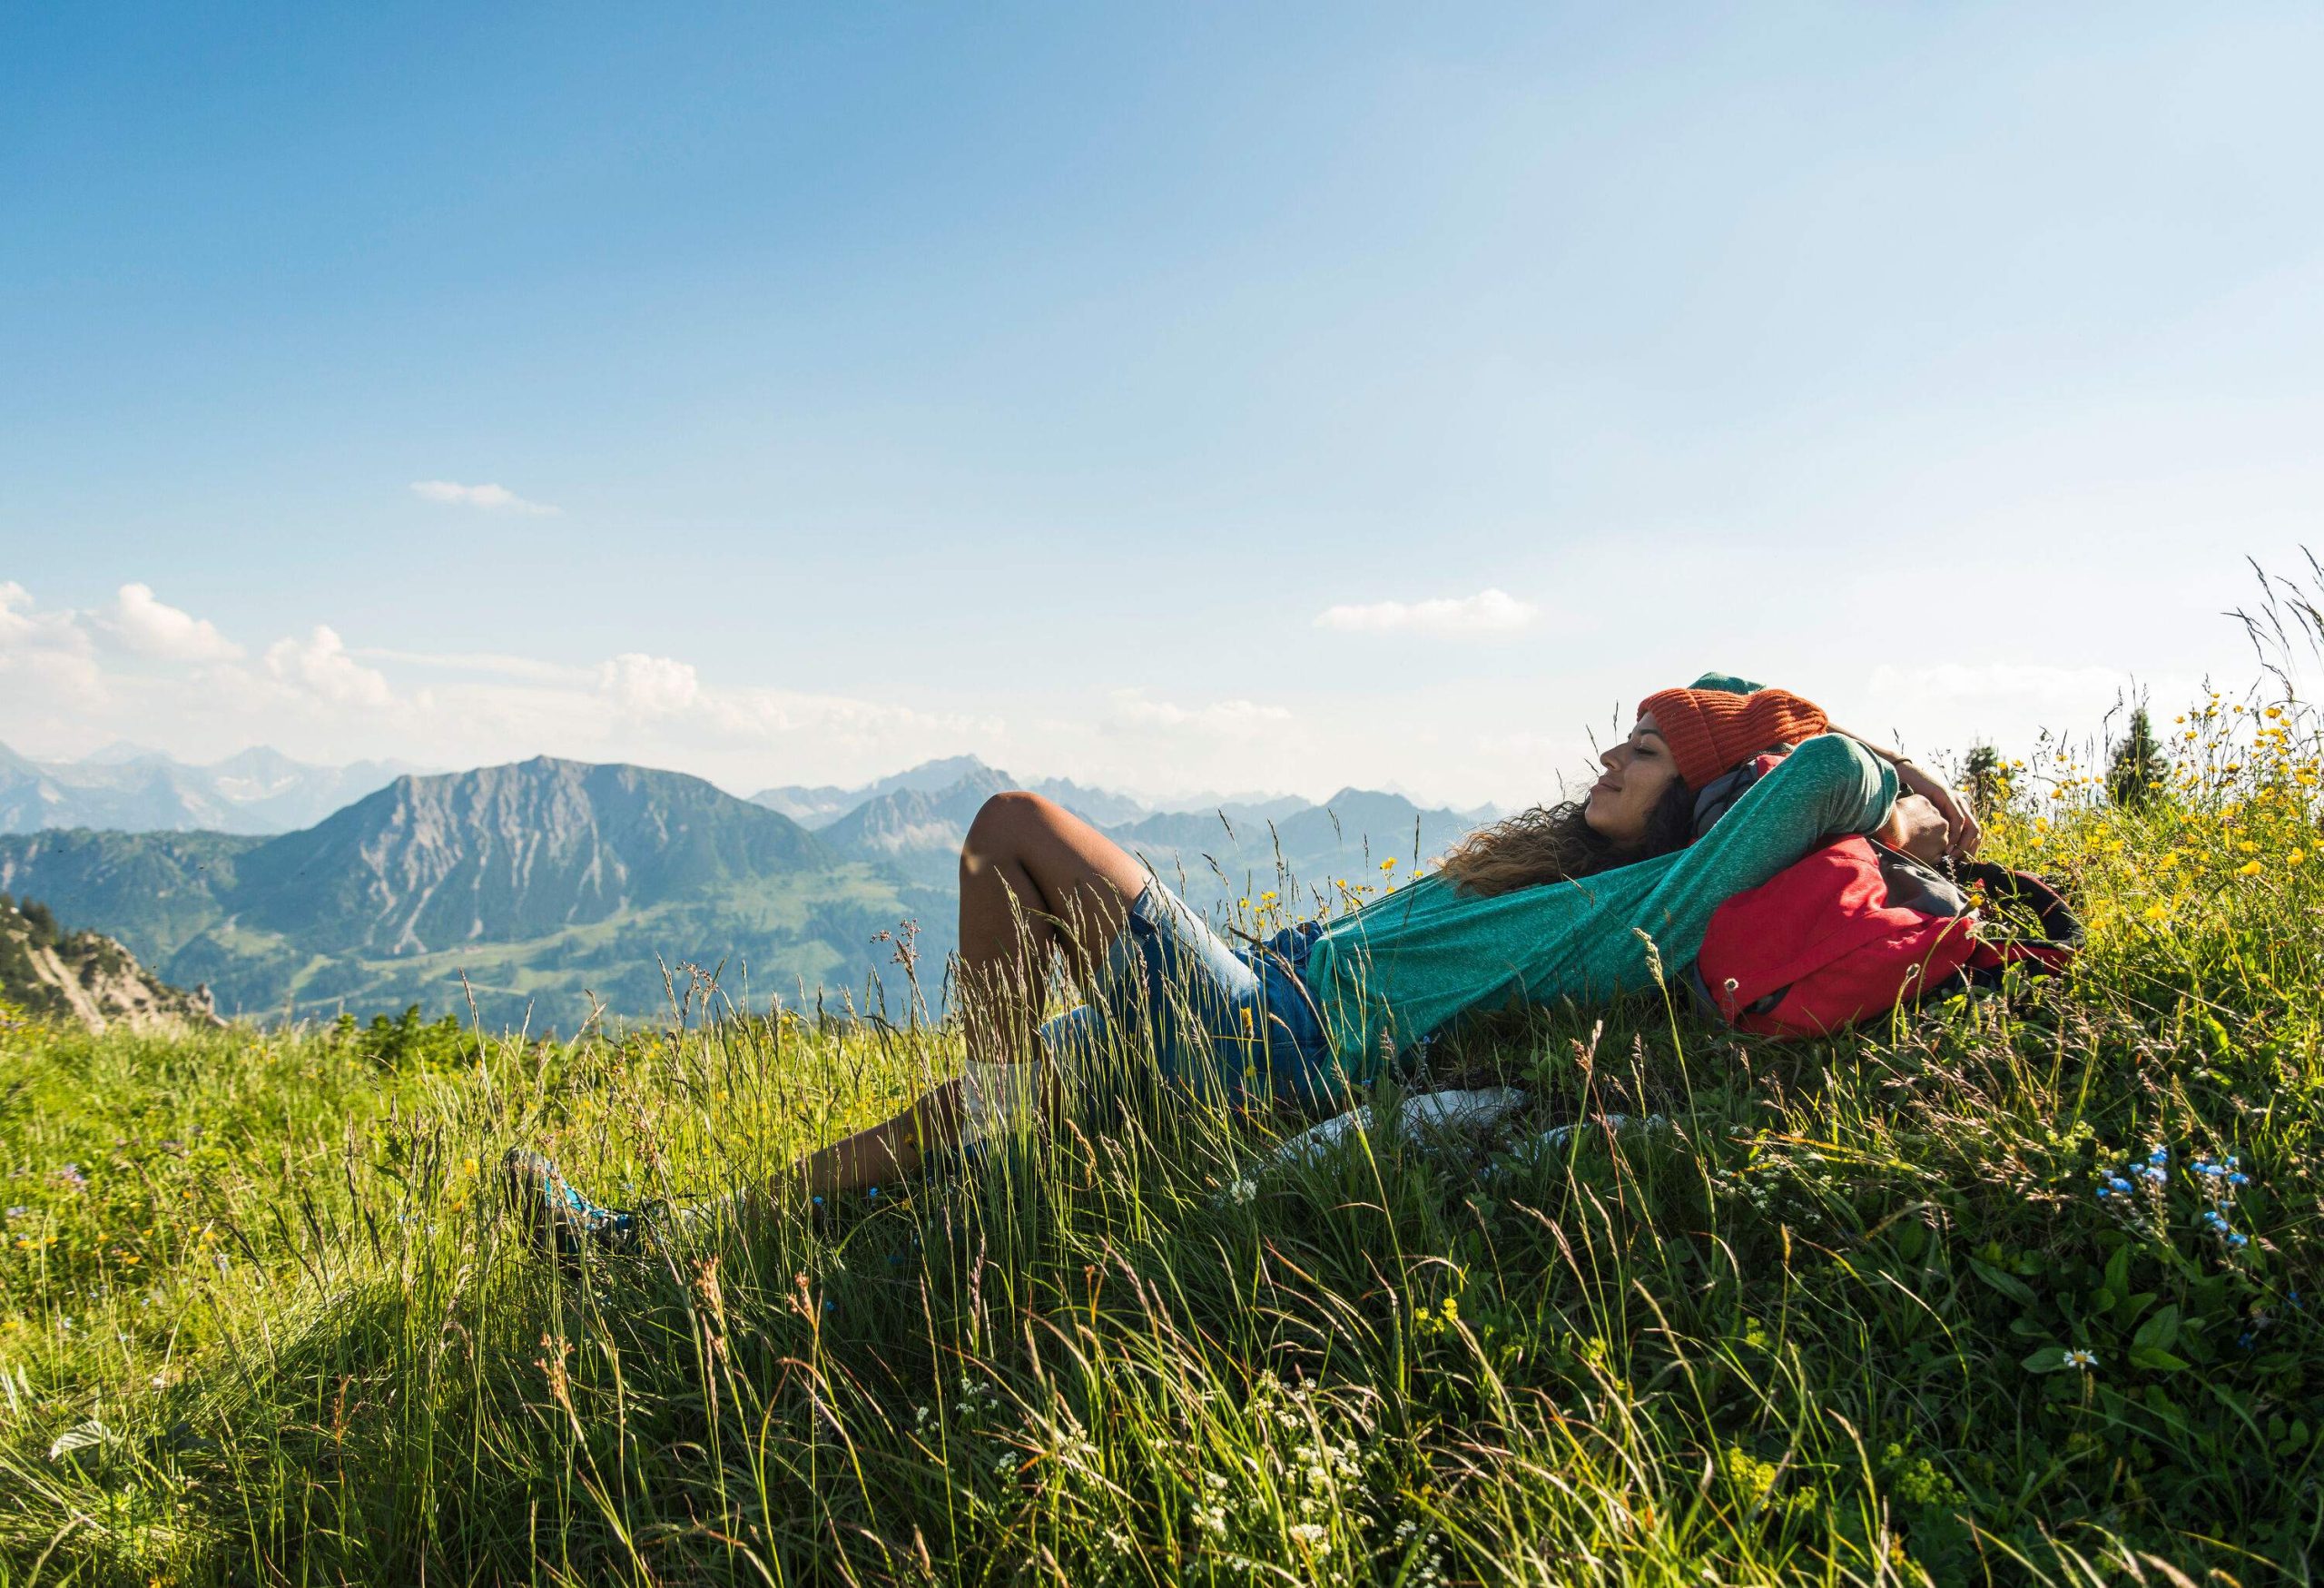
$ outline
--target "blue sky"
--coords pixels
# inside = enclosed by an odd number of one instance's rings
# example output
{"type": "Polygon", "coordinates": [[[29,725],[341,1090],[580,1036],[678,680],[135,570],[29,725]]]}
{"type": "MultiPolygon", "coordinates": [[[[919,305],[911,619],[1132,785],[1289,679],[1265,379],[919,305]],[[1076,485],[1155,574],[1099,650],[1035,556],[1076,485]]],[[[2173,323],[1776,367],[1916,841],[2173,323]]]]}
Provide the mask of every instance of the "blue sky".
{"type": "Polygon", "coordinates": [[[615,7],[18,8],[0,23],[0,741],[65,755],[123,736],[200,758],[261,741],[319,760],[385,754],[449,767],[543,751],[685,767],[734,788],[862,778],[942,752],[1149,791],[1390,785],[1459,804],[1539,798],[1641,694],[1715,665],[1784,683],[1925,751],[2090,729],[2129,681],[2172,697],[2252,669],[2223,608],[2324,534],[2324,212],[2312,201],[2324,17],[2310,8],[2006,7],[615,7]]]}

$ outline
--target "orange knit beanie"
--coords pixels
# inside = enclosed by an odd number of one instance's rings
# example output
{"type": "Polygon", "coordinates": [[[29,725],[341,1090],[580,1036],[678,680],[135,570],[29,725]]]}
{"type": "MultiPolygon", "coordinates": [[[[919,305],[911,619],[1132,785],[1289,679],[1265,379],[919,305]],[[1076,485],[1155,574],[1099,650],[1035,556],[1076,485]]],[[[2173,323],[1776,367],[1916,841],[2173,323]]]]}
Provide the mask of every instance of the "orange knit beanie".
{"type": "Polygon", "coordinates": [[[1711,689],[1672,688],[1655,693],[1640,702],[1640,715],[1650,714],[1670,748],[1681,779],[1696,791],[1760,751],[1779,745],[1789,745],[1828,730],[1825,712],[1808,701],[1781,689],[1761,689],[1746,695],[1711,689]]]}

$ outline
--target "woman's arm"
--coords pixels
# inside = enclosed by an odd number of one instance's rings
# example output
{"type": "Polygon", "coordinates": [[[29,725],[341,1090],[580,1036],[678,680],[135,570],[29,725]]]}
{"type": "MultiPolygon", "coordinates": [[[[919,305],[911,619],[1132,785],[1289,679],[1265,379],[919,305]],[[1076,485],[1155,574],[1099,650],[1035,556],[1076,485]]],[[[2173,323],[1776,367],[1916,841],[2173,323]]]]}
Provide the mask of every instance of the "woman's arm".
{"type": "MultiPolygon", "coordinates": [[[[1897,751],[1833,724],[1829,731],[1849,738],[1891,764],[1905,793],[1926,799],[1948,825],[1948,840],[1944,853],[1965,859],[1974,854],[1981,843],[1981,833],[1975,816],[1966,801],[1927,771],[1897,751]]],[[[1908,847],[1902,842],[1893,847],[1908,847]]]]}
{"type": "Polygon", "coordinates": [[[1748,791],[1700,840],[1664,860],[1641,863],[1669,866],[1630,920],[1607,926],[1643,932],[1675,957],[1691,959],[1717,907],[1733,895],[1761,884],[1815,849],[1838,836],[1873,833],[1886,820],[1896,800],[1897,784],[1893,767],[1849,737],[1827,733],[1804,741],[1748,791]]]}
{"type": "MultiPolygon", "coordinates": [[[[1665,867],[1646,895],[1608,895],[1571,927],[1571,941],[1587,945],[1569,972],[1576,987],[1620,989],[1648,986],[1644,938],[1659,949],[1667,974],[1679,974],[1693,961],[1717,908],[1822,845],[1850,833],[1874,833],[1896,804],[1896,773],[1889,763],[1844,735],[1820,733],[1802,743],[1749,788],[1705,835],[1686,848],[1608,874],[1665,867]]],[[[1586,878],[1571,886],[1585,892],[1595,880],[1586,878]]]]}

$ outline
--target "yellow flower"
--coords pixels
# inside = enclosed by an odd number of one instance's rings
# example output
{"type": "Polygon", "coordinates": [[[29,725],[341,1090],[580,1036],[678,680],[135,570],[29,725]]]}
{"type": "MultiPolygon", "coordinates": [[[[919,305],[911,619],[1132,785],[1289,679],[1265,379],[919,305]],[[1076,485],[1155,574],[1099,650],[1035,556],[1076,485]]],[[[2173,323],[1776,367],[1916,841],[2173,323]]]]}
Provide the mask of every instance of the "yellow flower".
{"type": "Polygon", "coordinates": [[[1394,857],[1390,857],[1380,863],[1380,869],[1384,873],[1393,871],[1397,863],[1394,857]]]}
{"type": "Polygon", "coordinates": [[[2244,876],[2255,876],[2262,873],[2263,868],[2260,863],[2255,860],[2248,863],[2238,870],[2237,874],[2244,876]]]}
{"type": "Polygon", "coordinates": [[[2237,847],[2240,852],[2248,854],[2257,853],[2258,844],[2250,840],[2242,840],[2238,843],[2237,847]]]}
{"type": "Polygon", "coordinates": [[[2296,867],[2303,863],[2305,857],[2305,852],[2297,848],[2289,852],[2286,857],[2286,864],[2296,867]]]}

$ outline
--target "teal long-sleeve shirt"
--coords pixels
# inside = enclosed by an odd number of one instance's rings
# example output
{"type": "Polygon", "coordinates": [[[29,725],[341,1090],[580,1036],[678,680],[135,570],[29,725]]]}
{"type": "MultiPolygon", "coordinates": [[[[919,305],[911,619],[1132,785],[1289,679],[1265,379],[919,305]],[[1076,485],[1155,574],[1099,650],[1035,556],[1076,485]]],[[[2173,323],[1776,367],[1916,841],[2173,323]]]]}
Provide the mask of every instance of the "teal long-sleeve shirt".
{"type": "Polygon", "coordinates": [[[1686,849],[1570,882],[1545,884],[1490,897],[1465,895],[1435,872],[1331,923],[1314,942],[1303,974],[1322,1015],[1334,1058],[1354,1080],[1368,1080],[1374,1060],[1403,1048],[1466,1011],[1519,1001],[1603,1000],[1653,986],[1645,934],[1652,941],[1668,980],[1689,973],[1715,909],[1837,836],[1875,831],[1886,818],[1898,793],[1891,765],[1849,738],[1828,733],[1805,741],[1751,788],[1706,835],[1686,849]]]}

